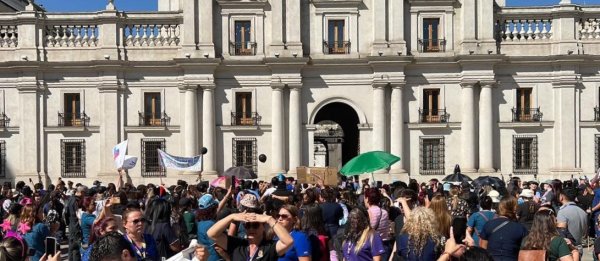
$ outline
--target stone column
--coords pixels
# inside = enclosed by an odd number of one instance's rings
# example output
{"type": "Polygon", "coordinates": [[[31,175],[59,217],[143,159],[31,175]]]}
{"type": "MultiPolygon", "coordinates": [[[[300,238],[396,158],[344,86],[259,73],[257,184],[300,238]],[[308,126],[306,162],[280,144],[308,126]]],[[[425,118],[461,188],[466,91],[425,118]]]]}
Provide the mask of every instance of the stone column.
{"type": "Polygon", "coordinates": [[[190,52],[196,49],[196,5],[197,1],[182,1],[183,7],[182,5],[183,15],[183,24],[181,36],[181,41],[182,50],[180,51],[186,52],[190,52]]]}
{"type": "MultiPolygon", "coordinates": [[[[39,159],[40,152],[38,147],[39,143],[38,128],[42,120],[37,118],[40,107],[38,100],[38,91],[42,91],[38,87],[35,76],[27,75],[29,79],[19,79],[17,86],[19,93],[19,102],[20,122],[18,123],[20,140],[20,162],[18,178],[25,181],[29,176],[34,180],[38,181],[39,159]]],[[[60,152],[60,148],[51,150],[56,152],[60,152]]],[[[56,119],[53,116],[49,119],[56,119]]],[[[60,147],[60,144],[55,145],[60,147]]]]}
{"type": "Polygon", "coordinates": [[[479,107],[479,172],[494,172],[493,159],[494,155],[493,140],[493,92],[492,88],[494,83],[483,83],[481,86],[481,90],[479,107]]]}
{"type": "Polygon", "coordinates": [[[302,165],[302,122],[301,117],[302,113],[301,90],[302,84],[296,85],[290,85],[289,108],[289,171],[288,173],[292,174],[296,174],[296,168],[302,165]]]}
{"type": "Polygon", "coordinates": [[[460,164],[462,172],[476,172],[475,163],[476,165],[476,127],[474,123],[475,118],[474,109],[475,111],[474,87],[474,83],[468,82],[470,83],[461,83],[462,87],[462,117],[461,122],[462,144],[462,163],[460,164]]]}
{"type": "Polygon", "coordinates": [[[386,123],[385,110],[386,106],[385,99],[385,91],[388,84],[386,83],[374,83],[373,86],[373,143],[372,150],[382,151],[386,151],[386,123]]]}
{"type": "Polygon", "coordinates": [[[404,84],[392,84],[391,103],[391,122],[390,145],[390,152],[395,155],[400,157],[402,159],[397,163],[392,166],[390,172],[395,174],[400,173],[406,173],[403,162],[409,158],[404,158],[403,151],[404,122],[403,111],[403,90],[404,84]]]}
{"type": "Polygon", "coordinates": [[[271,123],[272,127],[271,138],[271,150],[272,174],[276,174],[285,172],[284,168],[285,164],[284,159],[285,152],[284,151],[284,123],[283,114],[284,110],[283,99],[283,90],[285,86],[284,84],[272,84],[272,97],[271,116],[272,114],[271,123]]]}
{"type": "Polygon", "coordinates": [[[271,55],[272,58],[274,52],[275,53],[280,52],[283,48],[283,9],[282,0],[276,0],[274,1],[270,1],[271,7],[271,55]]]}
{"type": "Polygon", "coordinates": [[[198,85],[190,84],[185,86],[184,93],[185,104],[184,105],[184,118],[183,122],[184,132],[184,138],[186,142],[184,144],[184,155],[190,157],[198,155],[198,125],[197,98],[198,96],[197,91],[198,85]]]}
{"type": "Polygon", "coordinates": [[[208,152],[203,157],[203,171],[202,175],[204,180],[207,180],[206,175],[217,175],[216,166],[217,151],[216,146],[216,136],[214,94],[215,84],[208,84],[200,86],[203,88],[202,111],[202,127],[203,131],[202,135],[203,141],[203,146],[206,147],[208,152]]]}
{"type": "Polygon", "coordinates": [[[374,0],[373,3],[373,29],[372,27],[374,39],[372,51],[371,55],[377,56],[379,52],[385,53],[386,49],[387,49],[388,45],[386,37],[386,16],[387,18],[386,9],[386,0],[374,0]]]}
{"type": "MultiPolygon", "coordinates": [[[[102,81],[101,85],[98,88],[100,95],[99,99],[100,101],[101,115],[89,115],[92,123],[100,123],[101,151],[111,151],[115,145],[124,140],[124,137],[119,137],[119,117],[117,117],[119,109],[119,86],[116,71],[111,71],[107,72],[103,72],[101,77],[102,81]]],[[[114,160],[111,154],[105,153],[101,153],[101,166],[98,174],[101,176],[113,176],[116,171],[114,160]]],[[[91,108],[86,103],[84,105],[88,107],[83,108],[84,111],[91,108]]]]}
{"type": "Polygon", "coordinates": [[[286,14],[285,12],[286,20],[286,42],[289,50],[296,53],[298,57],[303,57],[302,49],[301,36],[301,26],[300,28],[301,20],[300,18],[301,14],[300,8],[301,8],[300,0],[286,0],[286,14]]]}

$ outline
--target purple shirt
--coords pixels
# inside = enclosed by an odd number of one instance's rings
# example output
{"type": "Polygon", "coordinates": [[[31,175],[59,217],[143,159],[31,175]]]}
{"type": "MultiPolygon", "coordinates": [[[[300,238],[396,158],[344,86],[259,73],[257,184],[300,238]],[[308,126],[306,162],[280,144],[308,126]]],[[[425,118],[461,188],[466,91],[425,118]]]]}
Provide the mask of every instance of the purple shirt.
{"type": "Polygon", "coordinates": [[[380,236],[375,231],[370,239],[369,238],[358,252],[354,249],[356,242],[345,242],[343,245],[343,255],[345,261],[354,261],[373,260],[373,256],[379,256],[384,255],[385,251],[383,247],[383,243],[380,236]]]}

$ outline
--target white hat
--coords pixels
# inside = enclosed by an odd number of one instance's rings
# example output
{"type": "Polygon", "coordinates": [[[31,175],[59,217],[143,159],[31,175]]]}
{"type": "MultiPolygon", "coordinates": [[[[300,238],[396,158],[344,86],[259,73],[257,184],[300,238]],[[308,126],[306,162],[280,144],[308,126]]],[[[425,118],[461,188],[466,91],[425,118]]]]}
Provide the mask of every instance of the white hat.
{"type": "Polygon", "coordinates": [[[520,195],[520,197],[529,198],[533,198],[534,194],[534,192],[530,189],[523,189],[520,195]]]}
{"type": "Polygon", "coordinates": [[[488,193],[489,198],[490,196],[491,198],[493,203],[499,203],[500,199],[499,201],[499,196],[500,196],[499,192],[495,190],[493,190],[488,193]]]}

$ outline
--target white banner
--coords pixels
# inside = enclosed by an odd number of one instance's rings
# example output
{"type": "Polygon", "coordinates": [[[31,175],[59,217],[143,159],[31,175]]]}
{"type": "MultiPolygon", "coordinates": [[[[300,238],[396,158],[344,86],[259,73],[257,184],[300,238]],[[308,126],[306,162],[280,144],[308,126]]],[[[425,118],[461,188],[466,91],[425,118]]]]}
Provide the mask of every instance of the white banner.
{"type": "Polygon", "coordinates": [[[135,167],[137,163],[138,159],[137,157],[133,156],[126,155],[122,166],[123,169],[131,169],[135,167]]]}
{"type": "Polygon", "coordinates": [[[115,165],[117,169],[122,167],[124,163],[126,154],[128,141],[126,140],[116,145],[113,149],[113,158],[115,162],[115,165]]]}
{"type": "Polygon", "coordinates": [[[159,149],[158,149],[161,165],[166,168],[184,171],[202,171],[202,161],[200,155],[192,157],[185,157],[173,156],[159,149]]]}

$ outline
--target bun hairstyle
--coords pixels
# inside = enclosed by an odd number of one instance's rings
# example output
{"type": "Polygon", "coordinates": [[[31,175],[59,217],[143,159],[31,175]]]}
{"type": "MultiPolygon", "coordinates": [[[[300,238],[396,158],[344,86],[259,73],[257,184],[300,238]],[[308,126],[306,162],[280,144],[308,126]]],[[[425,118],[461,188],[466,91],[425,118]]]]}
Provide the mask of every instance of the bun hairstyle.
{"type": "Polygon", "coordinates": [[[26,243],[23,239],[19,239],[15,237],[5,237],[0,243],[0,261],[25,261],[27,257],[28,247],[26,243]]]}

